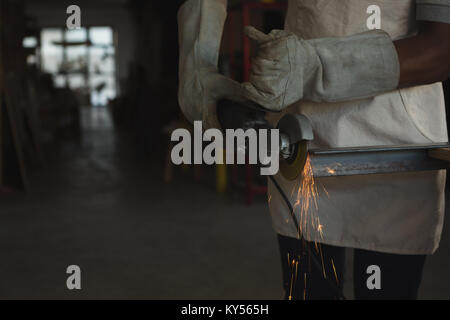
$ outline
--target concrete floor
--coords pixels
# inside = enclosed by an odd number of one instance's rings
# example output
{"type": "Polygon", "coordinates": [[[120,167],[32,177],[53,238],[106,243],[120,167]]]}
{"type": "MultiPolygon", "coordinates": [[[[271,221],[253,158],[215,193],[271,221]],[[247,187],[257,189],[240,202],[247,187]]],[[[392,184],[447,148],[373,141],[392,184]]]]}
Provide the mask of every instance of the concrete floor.
{"type": "MultiPolygon", "coordinates": [[[[162,183],[162,169],[137,154],[130,138],[114,133],[105,112],[84,113],[85,131],[81,142],[69,141],[51,148],[48,170],[32,175],[33,190],[29,195],[17,194],[1,196],[0,201],[0,299],[82,299],[278,299],[282,297],[280,269],[276,238],[272,231],[269,214],[263,199],[249,208],[233,197],[216,195],[211,186],[197,185],[185,177],[176,177],[176,182],[169,186],[162,183]],[[66,267],[74,264],[80,266],[82,271],[82,291],[69,291],[66,287],[66,267]]],[[[421,298],[450,299],[450,231],[446,227],[440,251],[427,262],[421,298]]],[[[350,297],[351,278],[345,292],[350,297]]]]}

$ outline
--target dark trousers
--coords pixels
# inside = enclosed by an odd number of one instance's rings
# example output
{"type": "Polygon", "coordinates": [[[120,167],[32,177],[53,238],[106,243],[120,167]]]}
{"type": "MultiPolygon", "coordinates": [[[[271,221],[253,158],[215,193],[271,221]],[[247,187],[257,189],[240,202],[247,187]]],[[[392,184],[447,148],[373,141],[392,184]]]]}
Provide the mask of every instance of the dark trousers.
{"type": "MultiPolygon", "coordinates": [[[[283,286],[286,294],[284,298],[295,300],[330,300],[342,298],[342,293],[345,269],[345,248],[313,243],[284,236],[278,235],[282,266],[283,278],[283,286]]],[[[354,249],[354,267],[353,274],[355,299],[360,300],[382,299],[386,300],[399,299],[404,300],[417,299],[426,255],[405,255],[389,254],[357,249],[354,249]],[[379,266],[379,282],[381,289],[368,289],[374,284],[372,276],[374,271],[367,268],[371,266],[379,266]]]]}

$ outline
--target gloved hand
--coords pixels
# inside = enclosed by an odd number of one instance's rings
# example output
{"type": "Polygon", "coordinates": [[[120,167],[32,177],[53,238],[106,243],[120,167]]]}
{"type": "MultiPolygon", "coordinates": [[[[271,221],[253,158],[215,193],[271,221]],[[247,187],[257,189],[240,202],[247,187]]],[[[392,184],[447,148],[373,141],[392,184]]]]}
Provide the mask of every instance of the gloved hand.
{"type": "Polygon", "coordinates": [[[226,1],[216,0],[190,0],[185,2],[178,12],[180,54],[179,69],[179,85],[178,98],[182,111],[191,122],[202,119],[204,128],[220,128],[216,113],[216,102],[223,98],[239,102],[244,101],[242,85],[218,73],[218,58],[224,23],[226,18],[226,1]]]}
{"type": "Polygon", "coordinates": [[[340,38],[328,38],[309,40],[302,40],[290,31],[274,30],[269,34],[265,34],[252,27],[245,27],[246,35],[258,43],[258,52],[252,63],[250,82],[243,84],[245,95],[248,99],[255,102],[272,111],[280,111],[292,104],[302,99],[316,102],[336,102],[371,97],[397,88],[400,75],[400,68],[397,53],[392,41],[386,32],[378,30],[340,38]]]}

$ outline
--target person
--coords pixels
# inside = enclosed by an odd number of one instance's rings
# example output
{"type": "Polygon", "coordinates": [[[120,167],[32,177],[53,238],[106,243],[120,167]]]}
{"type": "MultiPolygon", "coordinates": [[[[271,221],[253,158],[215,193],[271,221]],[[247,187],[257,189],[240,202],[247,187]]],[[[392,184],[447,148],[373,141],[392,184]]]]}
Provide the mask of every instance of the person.
{"type": "MultiPolygon", "coordinates": [[[[372,0],[290,0],[284,30],[275,30],[266,35],[252,27],[246,27],[246,34],[256,42],[258,50],[254,59],[249,82],[240,84],[219,74],[216,69],[227,4],[225,0],[189,0],[179,9],[180,71],[179,101],[184,114],[192,121],[202,119],[206,126],[219,127],[214,106],[219,99],[226,98],[239,102],[250,100],[271,111],[274,124],[286,112],[303,114],[311,120],[315,137],[311,147],[325,148],[387,145],[444,143],[448,141],[442,83],[450,74],[450,0],[400,0],[394,1],[372,0]]],[[[287,205],[269,180],[270,210],[274,228],[278,235],[286,299],[340,299],[342,294],[346,247],[354,249],[354,290],[356,299],[417,299],[426,257],[437,250],[441,236],[445,206],[445,171],[422,172],[360,176],[315,178],[316,195],[308,209],[298,203],[309,201],[301,189],[301,178],[291,183],[278,174],[276,179],[290,200],[300,224],[300,231],[296,228],[287,205]]]]}

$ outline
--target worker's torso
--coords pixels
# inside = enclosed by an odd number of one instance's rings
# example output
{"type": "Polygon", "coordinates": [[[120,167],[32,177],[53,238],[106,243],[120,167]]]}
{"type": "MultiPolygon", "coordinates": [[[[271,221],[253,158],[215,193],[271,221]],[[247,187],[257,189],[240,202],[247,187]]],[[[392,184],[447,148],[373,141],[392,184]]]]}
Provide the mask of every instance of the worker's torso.
{"type": "Polygon", "coordinates": [[[374,13],[368,13],[368,9],[375,5],[381,9],[381,28],[390,34],[395,39],[404,37],[415,32],[416,27],[415,12],[415,0],[289,0],[289,8],[286,23],[286,29],[293,31],[299,36],[305,39],[344,36],[367,31],[367,19],[374,13]]]}
{"type": "MultiPolygon", "coordinates": [[[[290,108],[290,112],[301,112],[311,118],[316,134],[316,143],[322,147],[333,146],[350,146],[371,145],[440,142],[447,141],[447,136],[444,101],[441,84],[435,84],[430,86],[425,86],[390,92],[374,98],[342,103],[324,104],[301,102],[294,107],[290,108]]],[[[380,9],[381,29],[389,33],[393,39],[405,38],[415,34],[417,27],[415,16],[415,0],[290,0],[286,22],[286,28],[304,39],[345,36],[368,31],[368,20],[375,13],[368,9],[375,4],[380,9]]]]}
{"type": "MultiPolygon", "coordinates": [[[[303,230],[303,235],[307,240],[342,246],[394,253],[413,254],[428,254],[434,252],[439,242],[443,221],[445,172],[422,172],[403,174],[318,178],[315,185],[319,187],[315,211],[304,215],[299,212],[297,194],[300,181],[290,182],[277,175],[278,181],[290,198],[298,216],[308,221],[307,231],[303,230]],[[322,227],[318,231],[317,224],[319,220],[322,227]]],[[[304,114],[311,120],[315,137],[311,147],[327,148],[332,147],[413,144],[447,141],[446,119],[442,85],[438,84],[391,91],[373,98],[337,103],[314,103],[302,101],[288,108],[287,112],[304,114]]],[[[345,36],[368,31],[367,22],[372,13],[367,13],[369,6],[376,5],[380,9],[381,29],[387,31],[394,40],[415,35],[417,25],[415,18],[415,0],[289,0],[286,28],[304,39],[345,36]]],[[[280,234],[296,237],[297,231],[291,222],[290,214],[275,187],[269,183],[270,207],[275,229],[280,234]]],[[[275,119],[283,115],[274,115],[275,119]]]]}

